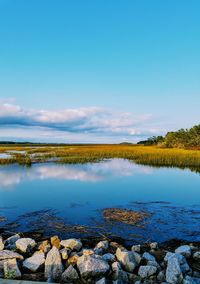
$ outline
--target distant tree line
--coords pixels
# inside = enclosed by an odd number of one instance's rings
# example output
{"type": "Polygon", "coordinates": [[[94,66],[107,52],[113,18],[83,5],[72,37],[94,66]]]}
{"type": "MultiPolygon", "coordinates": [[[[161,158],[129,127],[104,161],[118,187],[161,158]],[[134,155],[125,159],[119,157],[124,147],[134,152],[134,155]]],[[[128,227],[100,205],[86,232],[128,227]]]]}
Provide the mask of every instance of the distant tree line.
{"type": "Polygon", "coordinates": [[[159,145],[164,147],[173,148],[183,148],[200,147],[200,124],[188,129],[181,129],[177,131],[172,132],[168,132],[165,137],[161,136],[155,136],[151,137],[146,140],[138,142],[138,144],[149,145],[159,145]]]}

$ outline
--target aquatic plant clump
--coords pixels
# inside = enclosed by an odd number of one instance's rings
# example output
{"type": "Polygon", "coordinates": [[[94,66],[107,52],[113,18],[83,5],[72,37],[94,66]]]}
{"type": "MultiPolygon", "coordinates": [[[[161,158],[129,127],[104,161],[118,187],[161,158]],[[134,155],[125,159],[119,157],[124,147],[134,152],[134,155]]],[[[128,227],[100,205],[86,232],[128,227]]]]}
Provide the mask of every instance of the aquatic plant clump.
{"type": "Polygon", "coordinates": [[[113,222],[120,222],[131,225],[135,225],[141,222],[146,218],[150,216],[150,214],[146,212],[142,212],[130,210],[114,208],[108,208],[103,210],[103,217],[107,220],[113,222]]]}

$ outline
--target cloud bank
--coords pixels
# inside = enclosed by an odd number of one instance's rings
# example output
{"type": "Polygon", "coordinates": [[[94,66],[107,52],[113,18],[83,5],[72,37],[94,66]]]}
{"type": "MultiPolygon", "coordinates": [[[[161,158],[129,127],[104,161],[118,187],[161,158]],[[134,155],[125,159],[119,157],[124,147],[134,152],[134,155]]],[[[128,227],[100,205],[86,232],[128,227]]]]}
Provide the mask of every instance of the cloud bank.
{"type": "Polygon", "coordinates": [[[160,134],[161,129],[153,123],[152,116],[148,114],[138,115],[128,112],[118,112],[97,107],[79,108],[75,109],[51,110],[39,109],[41,110],[25,109],[18,105],[13,103],[0,103],[0,117],[1,139],[12,137],[15,138],[28,139],[35,138],[35,135],[39,135],[38,140],[44,141],[49,139],[56,142],[57,140],[69,142],[93,142],[97,142],[102,139],[106,142],[117,142],[125,140],[131,140],[139,139],[146,136],[160,134]],[[70,141],[65,140],[69,138],[70,141]]]}

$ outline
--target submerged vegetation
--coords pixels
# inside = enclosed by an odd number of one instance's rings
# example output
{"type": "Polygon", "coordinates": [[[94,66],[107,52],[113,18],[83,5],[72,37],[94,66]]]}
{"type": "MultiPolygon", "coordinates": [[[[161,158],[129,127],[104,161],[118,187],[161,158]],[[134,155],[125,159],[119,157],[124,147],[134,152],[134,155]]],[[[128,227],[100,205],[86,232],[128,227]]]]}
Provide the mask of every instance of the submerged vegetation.
{"type": "Polygon", "coordinates": [[[145,212],[129,210],[125,209],[113,208],[108,208],[103,210],[103,215],[105,219],[111,222],[119,222],[131,225],[135,225],[139,223],[145,219],[146,218],[150,216],[150,214],[145,212]]]}
{"type": "Polygon", "coordinates": [[[189,168],[193,170],[199,171],[200,167],[200,151],[197,149],[188,149],[166,148],[156,146],[130,145],[76,145],[54,146],[17,146],[0,146],[0,154],[9,154],[9,158],[0,158],[0,165],[17,163],[21,165],[29,166],[33,163],[51,161],[62,163],[78,163],[97,162],[104,159],[121,158],[132,160],[138,164],[154,166],[164,166],[185,168],[189,168]]]}

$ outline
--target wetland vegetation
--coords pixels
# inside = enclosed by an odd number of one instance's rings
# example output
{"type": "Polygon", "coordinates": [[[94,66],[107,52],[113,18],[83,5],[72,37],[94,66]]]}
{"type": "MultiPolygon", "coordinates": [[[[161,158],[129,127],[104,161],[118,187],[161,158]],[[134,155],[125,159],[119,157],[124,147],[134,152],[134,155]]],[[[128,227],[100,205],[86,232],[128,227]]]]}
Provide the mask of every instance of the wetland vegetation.
{"type": "Polygon", "coordinates": [[[141,145],[103,145],[52,145],[54,146],[47,145],[39,146],[34,145],[30,146],[24,145],[0,145],[0,154],[8,154],[8,157],[0,158],[0,165],[8,164],[12,164],[16,163],[20,165],[24,165],[29,166],[33,163],[52,161],[59,163],[78,164],[93,162],[97,162],[105,159],[120,158],[131,160],[138,164],[154,166],[165,166],[172,167],[189,168],[192,170],[199,171],[200,167],[200,151],[196,149],[163,148],[156,145],[147,146],[141,145]]]}

